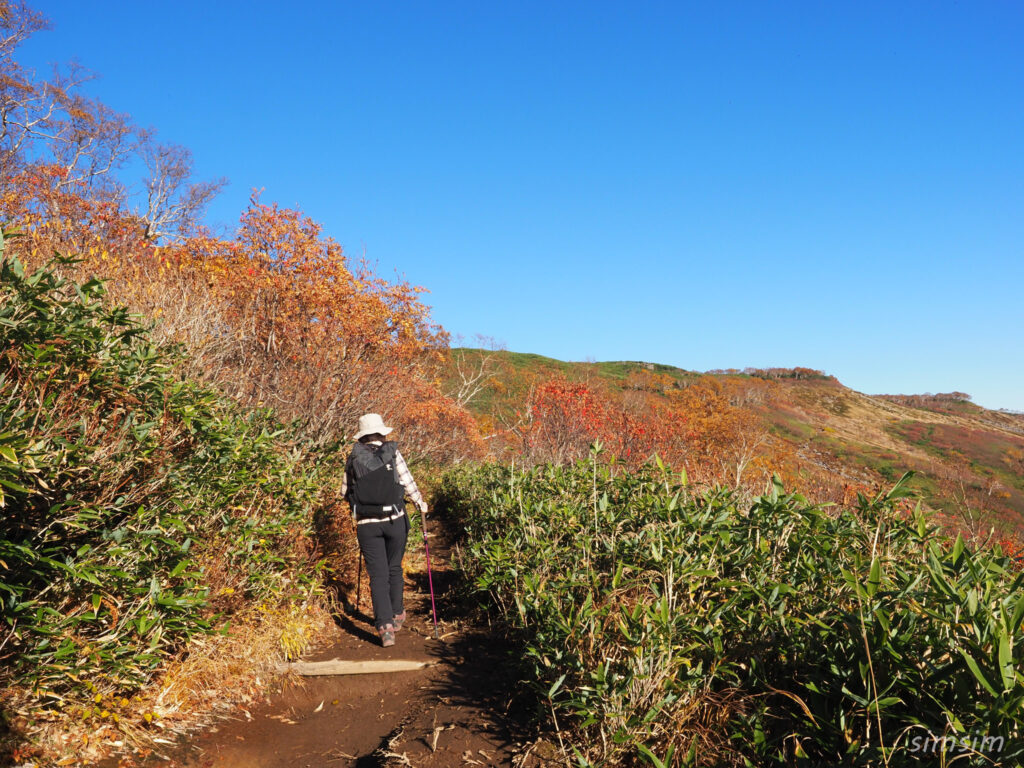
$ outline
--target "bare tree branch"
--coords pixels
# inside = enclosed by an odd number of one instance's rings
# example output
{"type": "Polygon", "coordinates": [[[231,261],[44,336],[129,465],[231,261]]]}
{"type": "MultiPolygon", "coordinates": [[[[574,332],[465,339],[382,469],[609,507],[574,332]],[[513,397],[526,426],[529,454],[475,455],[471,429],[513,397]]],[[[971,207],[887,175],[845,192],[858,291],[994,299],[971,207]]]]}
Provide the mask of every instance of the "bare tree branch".
{"type": "Polygon", "coordinates": [[[142,142],[141,152],[148,174],[144,180],[146,192],[146,209],[140,216],[145,225],[144,237],[152,241],[164,238],[178,239],[193,231],[209,203],[226,184],[226,179],[201,182],[192,181],[193,160],[191,152],[187,148],[174,144],[158,144],[147,135],[142,142]]]}
{"type": "Polygon", "coordinates": [[[130,154],[138,148],[140,137],[139,131],[132,125],[127,114],[119,113],[97,99],[92,99],[74,91],[72,84],[77,78],[74,69],[69,83],[59,82],[56,92],[60,113],[53,123],[54,127],[50,141],[50,147],[56,161],[64,169],[64,177],[58,184],[58,188],[76,185],[95,186],[103,176],[122,166],[130,154]]]}
{"type": "Polygon", "coordinates": [[[45,133],[56,109],[56,98],[50,83],[35,84],[33,73],[18,65],[14,58],[15,50],[35,32],[49,28],[46,19],[23,2],[11,2],[0,0],[0,184],[6,181],[21,165],[23,151],[30,138],[45,133]]]}
{"type": "MultiPolygon", "coordinates": [[[[494,353],[504,348],[493,338],[478,334],[474,337],[479,346],[477,351],[460,346],[453,348],[451,353],[457,379],[452,389],[448,394],[459,407],[465,407],[482,391],[494,376],[497,363],[494,353]]],[[[457,341],[462,342],[461,336],[457,341]]]]}

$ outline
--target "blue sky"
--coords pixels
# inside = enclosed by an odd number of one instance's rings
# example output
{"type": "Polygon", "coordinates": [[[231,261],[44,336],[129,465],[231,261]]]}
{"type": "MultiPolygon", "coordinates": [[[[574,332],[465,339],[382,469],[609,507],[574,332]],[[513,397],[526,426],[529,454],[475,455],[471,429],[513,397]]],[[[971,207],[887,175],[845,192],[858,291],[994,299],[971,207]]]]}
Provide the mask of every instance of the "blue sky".
{"type": "Polygon", "coordinates": [[[265,188],[264,199],[303,208],[353,255],[365,253],[385,276],[401,275],[428,288],[435,319],[453,333],[494,335],[511,349],[570,359],[658,361],[692,369],[800,365],[824,369],[865,393],[966,390],[985,406],[1024,409],[1024,306],[1024,6],[1016,2],[466,3],[74,2],[37,2],[55,27],[27,43],[23,60],[37,65],[74,58],[101,75],[89,91],[194,152],[200,176],[227,176],[231,184],[210,210],[210,220],[233,226],[253,187],[265,188]]]}

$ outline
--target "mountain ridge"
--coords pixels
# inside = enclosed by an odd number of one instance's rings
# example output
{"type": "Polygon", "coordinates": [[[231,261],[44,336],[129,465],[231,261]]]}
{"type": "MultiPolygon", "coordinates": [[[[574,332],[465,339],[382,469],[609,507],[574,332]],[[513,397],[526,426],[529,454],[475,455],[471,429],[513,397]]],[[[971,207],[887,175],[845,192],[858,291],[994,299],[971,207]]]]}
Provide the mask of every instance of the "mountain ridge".
{"type": "Polygon", "coordinates": [[[906,471],[916,472],[913,485],[927,505],[958,518],[962,524],[980,530],[986,526],[1016,531],[1024,524],[1024,415],[978,406],[964,393],[905,395],[872,395],[849,388],[835,377],[811,368],[732,369],[701,372],[649,361],[565,361],[537,354],[461,347],[452,349],[452,364],[446,375],[449,387],[476,374],[478,392],[463,403],[488,431],[497,432],[510,421],[509,415],[526,411],[534,390],[544,382],[559,379],[592,385],[617,402],[634,402],[639,411],[671,400],[674,392],[700,382],[717,381],[728,391],[730,405],[758,420],[778,453],[791,452],[797,465],[872,486],[894,481],[906,471]]]}

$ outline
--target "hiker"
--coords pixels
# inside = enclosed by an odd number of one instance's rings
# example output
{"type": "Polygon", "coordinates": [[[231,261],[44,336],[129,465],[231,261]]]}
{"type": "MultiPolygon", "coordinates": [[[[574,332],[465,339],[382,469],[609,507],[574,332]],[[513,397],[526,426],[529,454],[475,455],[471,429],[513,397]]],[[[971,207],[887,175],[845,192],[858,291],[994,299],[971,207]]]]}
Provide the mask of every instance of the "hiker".
{"type": "Polygon", "coordinates": [[[401,629],[406,617],[403,601],[403,578],[402,564],[410,523],[405,511],[406,494],[426,514],[427,506],[395,442],[384,439],[393,429],[385,425],[381,415],[370,413],[359,417],[355,444],[347,461],[341,495],[349,502],[356,526],[358,543],[368,571],[375,624],[383,647],[389,647],[395,644],[395,632],[401,629]]]}

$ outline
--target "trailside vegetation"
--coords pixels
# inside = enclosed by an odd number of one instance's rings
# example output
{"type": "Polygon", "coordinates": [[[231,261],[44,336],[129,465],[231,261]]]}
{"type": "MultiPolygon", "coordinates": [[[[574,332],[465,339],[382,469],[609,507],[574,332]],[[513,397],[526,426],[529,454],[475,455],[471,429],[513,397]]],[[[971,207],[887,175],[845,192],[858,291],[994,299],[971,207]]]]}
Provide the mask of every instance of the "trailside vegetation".
{"type": "Polygon", "coordinates": [[[597,453],[571,466],[540,465],[526,470],[495,464],[450,472],[440,490],[444,508],[466,531],[459,558],[470,585],[521,646],[522,673],[572,765],[584,766],[647,763],[653,765],[904,765],[956,757],[959,765],[1018,765],[1024,755],[1024,676],[1017,666],[1024,650],[1024,577],[999,547],[974,551],[959,537],[952,541],[904,498],[906,482],[845,508],[823,508],[773,482],[766,493],[754,498],[721,488],[697,491],[657,461],[630,470],[598,460],[597,453]]]}
{"type": "MultiPolygon", "coordinates": [[[[311,530],[312,513],[319,505],[318,468],[266,411],[245,410],[216,391],[176,376],[181,350],[153,345],[144,326],[124,309],[107,307],[100,281],[73,284],[56,274],[56,263],[30,272],[9,251],[10,231],[0,234],[0,600],[2,604],[0,687],[9,719],[24,712],[23,730],[55,716],[69,716],[97,731],[126,715],[130,701],[193,637],[225,630],[231,617],[258,603],[271,607],[283,601],[307,603],[319,599],[311,530]]],[[[281,630],[282,653],[300,653],[305,643],[281,630]]],[[[154,712],[133,712],[140,724],[153,726],[154,712]]]]}

